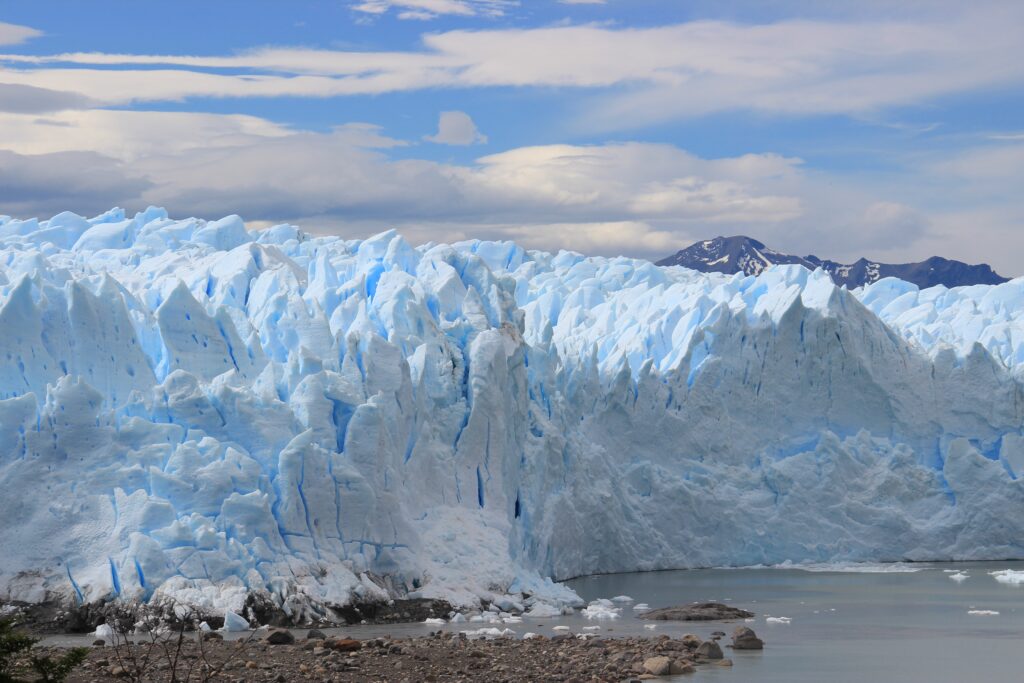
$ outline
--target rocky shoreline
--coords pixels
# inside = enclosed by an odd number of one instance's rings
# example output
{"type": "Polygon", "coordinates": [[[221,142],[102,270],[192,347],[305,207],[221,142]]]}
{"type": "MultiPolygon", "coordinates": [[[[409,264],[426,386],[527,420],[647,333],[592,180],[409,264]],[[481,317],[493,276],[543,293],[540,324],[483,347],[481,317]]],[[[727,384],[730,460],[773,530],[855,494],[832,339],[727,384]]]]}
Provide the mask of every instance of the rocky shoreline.
{"type": "MultiPolygon", "coordinates": [[[[439,631],[426,636],[397,639],[383,637],[361,641],[345,637],[329,638],[315,629],[297,640],[293,631],[274,629],[238,641],[225,641],[217,632],[183,633],[182,637],[127,644],[95,644],[86,662],[67,679],[72,683],[95,683],[112,680],[165,682],[212,681],[285,683],[296,682],[392,682],[485,681],[514,683],[519,681],[610,682],[642,680],[696,672],[699,667],[732,666],[732,659],[725,658],[718,631],[704,639],[692,634],[675,639],[668,636],[607,638],[568,634],[550,636],[479,638],[439,631]]],[[[748,627],[738,626],[729,649],[760,649],[761,643],[748,627]]]]}
{"type": "MultiPolygon", "coordinates": [[[[11,603],[0,606],[0,614],[15,618],[23,628],[40,635],[93,633],[103,623],[121,631],[130,632],[139,621],[154,621],[175,629],[182,621],[182,609],[174,603],[132,603],[97,601],[81,605],[71,606],[56,602],[35,603],[11,603]]],[[[288,614],[272,601],[250,594],[243,611],[247,620],[254,625],[291,628],[336,627],[357,624],[389,624],[415,622],[447,617],[453,610],[452,605],[444,600],[420,598],[359,602],[331,609],[330,614],[315,621],[305,619],[299,620],[288,614]]],[[[224,626],[224,615],[189,609],[185,621],[191,625],[206,622],[213,630],[224,626]]]]}

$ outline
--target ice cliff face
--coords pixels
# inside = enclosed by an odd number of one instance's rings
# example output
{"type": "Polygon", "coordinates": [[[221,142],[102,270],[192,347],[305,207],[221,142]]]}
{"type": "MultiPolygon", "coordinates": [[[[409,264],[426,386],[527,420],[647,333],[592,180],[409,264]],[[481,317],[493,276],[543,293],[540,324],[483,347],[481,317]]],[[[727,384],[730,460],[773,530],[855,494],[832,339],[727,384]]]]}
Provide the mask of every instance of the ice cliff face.
{"type": "Polygon", "coordinates": [[[68,213],[43,222],[0,219],[0,598],[13,601],[176,598],[213,611],[239,608],[248,593],[262,593],[295,615],[315,616],[331,606],[408,593],[465,603],[521,591],[555,601],[573,597],[549,580],[590,572],[802,561],[1024,557],[1024,394],[1018,369],[1024,356],[1024,279],[996,286],[924,290],[890,279],[850,293],[800,266],[774,267],[756,276],[705,274],[632,260],[527,252],[510,243],[475,242],[414,248],[392,232],[361,241],[308,236],[287,225],[249,233],[239,218],[176,221],[152,208],[130,219],[117,209],[89,221],[68,213]]]}

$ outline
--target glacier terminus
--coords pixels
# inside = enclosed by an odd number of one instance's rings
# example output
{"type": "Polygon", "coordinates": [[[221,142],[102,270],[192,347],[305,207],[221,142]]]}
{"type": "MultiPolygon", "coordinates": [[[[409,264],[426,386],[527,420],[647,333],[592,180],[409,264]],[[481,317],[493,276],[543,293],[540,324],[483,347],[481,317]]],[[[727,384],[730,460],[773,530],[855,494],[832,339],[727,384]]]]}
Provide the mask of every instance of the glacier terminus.
{"type": "Polygon", "coordinates": [[[1024,559],[1024,278],[996,285],[923,289],[890,277],[851,291],[800,265],[768,267],[758,275],[704,273],[629,259],[527,251],[508,241],[413,245],[391,231],[361,241],[311,235],[287,224],[250,232],[239,217],[176,220],[152,207],[131,217],[118,208],[90,220],[68,212],[43,221],[0,218],[0,511],[5,526],[0,564],[0,601],[67,604],[174,600],[213,615],[244,614],[252,595],[271,602],[296,622],[330,618],[342,606],[407,597],[439,598],[461,607],[487,601],[545,610],[579,603],[558,580],[590,573],[793,562],[1024,559]]]}

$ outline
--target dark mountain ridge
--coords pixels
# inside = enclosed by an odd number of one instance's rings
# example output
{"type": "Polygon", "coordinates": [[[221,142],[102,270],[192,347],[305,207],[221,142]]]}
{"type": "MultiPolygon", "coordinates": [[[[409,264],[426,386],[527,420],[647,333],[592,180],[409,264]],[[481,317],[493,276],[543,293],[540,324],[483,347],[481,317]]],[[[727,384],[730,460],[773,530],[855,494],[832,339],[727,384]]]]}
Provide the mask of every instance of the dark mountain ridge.
{"type": "Polygon", "coordinates": [[[721,237],[698,242],[656,263],[662,266],[678,265],[705,272],[757,274],[770,265],[799,264],[811,269],[821,268],[828,273],[836,284],[853,288],[871,283],[886,277],[896,277],[925,288],[941,284],[950,287],[978,284],[998,284],[1009,280],[995,272],[986,264],[971,264],[936,256],[915,263],[889,264],[871,261],[862,258],[851,264],[844,264],[810,255],[803,257],[782,253],[766,247],[763,243],[745,236],[721,237]]]}

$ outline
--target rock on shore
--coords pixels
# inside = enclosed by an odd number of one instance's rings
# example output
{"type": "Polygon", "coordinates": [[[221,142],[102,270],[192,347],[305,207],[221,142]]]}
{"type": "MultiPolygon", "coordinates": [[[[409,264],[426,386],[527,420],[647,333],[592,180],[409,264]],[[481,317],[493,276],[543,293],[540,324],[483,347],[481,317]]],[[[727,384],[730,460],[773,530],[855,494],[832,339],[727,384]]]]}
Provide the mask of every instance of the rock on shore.
{"type": "MultiPolygon", "coordinates": [[[[215,674],[209,679],[241,683],[390,681],[394,683],[448,681],[563,681],[616,682],[692,673],[702,665],[729,666],[716,642],[690,634],[681,639],[630,637],[610,639],[579,637],[568,633],[554,637],[471,639],[464,634],[440,633],[405,639],[378,638],[362,641],[341,637],[318,638],[318,633],[291,643],[274,631],[267,635],[238,641],[206,640],[196,633],[185,634],[176,680],[183,680],[185,669],[215,674]]],[[[152,656],[148,670],[136,676],[123,667],[144,661],[149,642],[133,646],[134,656],[124,647],[94,647],[86,663],[71,675],[70,683],[101,683],[117,677],[163,683],[173,680],[171,666],[163,656],[152,656]]]]}
{"type": "Polygon", "coordinates": [[[763,641],[757,637],[754,631],[748,627],[744,626],[738,626],[734,631],[732,636],[733,646],[734,650],[759,650],[763,649],[763,641]]]}
{"type": "Polygon", "coordinates": [[[663,608],[651,610],[637,616],[643,619],[683,621],[725,621],[750,618],[754,616],[754,613],[717,602],[707,602],[682,606],[663,608]]]}

